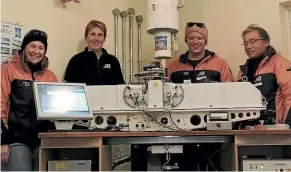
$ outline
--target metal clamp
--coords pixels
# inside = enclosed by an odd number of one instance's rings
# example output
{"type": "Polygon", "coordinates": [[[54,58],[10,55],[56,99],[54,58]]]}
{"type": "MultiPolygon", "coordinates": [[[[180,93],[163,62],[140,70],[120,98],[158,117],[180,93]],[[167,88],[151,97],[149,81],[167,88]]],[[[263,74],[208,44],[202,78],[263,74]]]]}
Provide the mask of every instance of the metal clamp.
{"type": "Polygon", "coordinates": [[[262,95],[262,104],[263,106],[267,106],[268,103],[265,97],[262,95]]]}
{"type": "Polygon", "coordinates": [[[242,82],[248,82],[248,77],[246,76],[242,76],[241,79],[242,82]]]}

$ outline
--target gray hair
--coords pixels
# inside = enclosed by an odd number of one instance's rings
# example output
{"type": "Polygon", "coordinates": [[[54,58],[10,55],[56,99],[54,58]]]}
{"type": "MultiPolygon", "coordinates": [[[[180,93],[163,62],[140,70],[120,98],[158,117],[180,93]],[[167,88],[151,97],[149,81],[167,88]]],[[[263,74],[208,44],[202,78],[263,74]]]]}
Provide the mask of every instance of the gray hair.
{"type": "Polygon", "coordinates": [[[269,44],[270,42],[270,37],[267,31],[261,27],[257,26],[259,25],[252,24],[248,26],[242,33],[242,37],[246,34],[252,31],[257,31],[259,34],[262,40],[267,41],[269,44]]]}

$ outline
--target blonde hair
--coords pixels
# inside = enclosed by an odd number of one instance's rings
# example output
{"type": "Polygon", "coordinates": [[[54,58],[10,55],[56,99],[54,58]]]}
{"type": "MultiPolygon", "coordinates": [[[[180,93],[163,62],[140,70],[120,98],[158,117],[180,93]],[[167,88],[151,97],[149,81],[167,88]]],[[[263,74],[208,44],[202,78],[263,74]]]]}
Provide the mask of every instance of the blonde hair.
{"type": "Polygon", "coordinates": [[[104,36],[105,38],[107,34],[107,30],[106,26],[103,22],[96,20],[91,20],[87,25],[85,29],[85,36],[84,34],[85,38],[86,38],[91,30],[96,27],[100,29],[104,32],[104,36]]]}

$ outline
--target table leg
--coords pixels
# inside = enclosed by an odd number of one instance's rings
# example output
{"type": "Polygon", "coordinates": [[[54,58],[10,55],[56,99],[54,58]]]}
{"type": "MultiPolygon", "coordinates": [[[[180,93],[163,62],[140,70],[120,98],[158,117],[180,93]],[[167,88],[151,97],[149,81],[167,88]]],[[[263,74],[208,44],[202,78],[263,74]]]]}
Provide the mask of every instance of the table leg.
{"type": "Polygon", "coordinates": [[[107,145],[103,145],[99,147],[99,170],[102,171],[112,171],[112,153],[111,146],[107,145]]]}
{"type": "Polygon", "coordinates": [[[52,155],[53,149],[51,149],[41,148],[40,146],[39,151],[39,171],[47,171],[47,162],[53,158],[52,155]]]}

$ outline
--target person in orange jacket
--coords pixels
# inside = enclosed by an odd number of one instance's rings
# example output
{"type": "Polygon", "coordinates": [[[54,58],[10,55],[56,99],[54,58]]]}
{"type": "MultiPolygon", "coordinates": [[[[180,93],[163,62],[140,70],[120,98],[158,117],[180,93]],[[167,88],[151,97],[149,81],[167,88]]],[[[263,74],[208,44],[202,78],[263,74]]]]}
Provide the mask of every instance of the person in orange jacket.
{"type": "MultiPolygon", "coordinates": [[[[174,83],[201,83],[224,82],[234,82],[235,80],[232,73],[228,63],[222,58],[215,53],[205,48],[208,42],[208,30],[204,23],[188,22],[185,28],[185,42],[187,45],[189,50],[183,54],[177,59],[172,60],[168,65],[168,78],[174,83]]],[[[201,168],[199,170],[208,170],[205,167],[208,165],[210,168],[209,170],[215,170],[214,166],[219,167],[220,157],[219,153],[212,158],[213,166],[209,165],[207,159],[206,154],[212,154],[221,148],[221,144],[200,144],[196,146],[189,144],[183,146],[185,163],[180,167],[184,171],[191,171],[198,170],[193,164],[200,164],[201,168]]]]}
{"type": "MultiPolygon", "coordinates": [[[[245,64],[241,65],[238,77],[238,82],[250,82],[256,86],[258,90],[259,89],[267,103],[267,109],[261,113],[260,120],[264,121],[264,124],[273,124],[278,123],[283,124],[285,123],[291,125],[291,62],[277,53],[275,49],[270,44],[270,39],[269,35],[266,30],[258,26],[254,25],[249,25],[242,33],[243,43],[244,49],[248,58],[245,64]]],[[[258,120],[254,120],[257,122],[251,123],[255,125],[258,124],[258,120]]]]}
{"type": "Polygon", "coordinates": [[[34,29],[25,34],[20,50],[14,57],[12,62],[1,67],[1,132],[1,171],[27,171],[38,170],[38,148],[40,141],[37,134],[41,132],[46,132],[51,129],[55,129],[55,125],[51,122],[46,120],[42,121],[37,120],[33,91],[33,81],[52,82],[58,82],[58,80],[54,73],[48,69],[48,59],[45,55],[47,50],[47,35],[45,32],[34,29]]]}
{"type": "Polygon", "coordinates": [[[229,66],[227,62],[223,58],[219,57],[216,53],[205,48],[208,42],[208,30],[204,23],[188,22],[185,29],[185,41],[189,49],[186,53],[183,54],[177,59],[172,60],[168,65],[167,69],[168,71],[168,76],[171,81],[175,83],[182,83],[191,81],[191,83],[198,83],[221,82],[233,82],[235,81],[229,66]]]}

